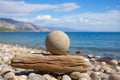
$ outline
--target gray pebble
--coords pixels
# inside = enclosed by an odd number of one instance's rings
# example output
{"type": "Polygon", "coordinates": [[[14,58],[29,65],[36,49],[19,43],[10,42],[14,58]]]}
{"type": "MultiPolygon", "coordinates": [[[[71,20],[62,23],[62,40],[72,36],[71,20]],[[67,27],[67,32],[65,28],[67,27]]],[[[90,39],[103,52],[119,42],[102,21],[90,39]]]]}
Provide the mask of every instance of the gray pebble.
{"type": "Polygon", "coordinates": [[[3,78],[9,80],[9,79],[13,79],[15,77],[15,73],[13,72],[7,72],[3,74],[3,78]]]}
{"type": "Polygon", "coordinates": [[[0,76],[0,80],[3,80],[2,76],[0,76]]]}
{"type": "Polygon", "coordinates": [[[46,80],[46,78],[38,74],[30,73],[27,80],[46,80]]]}
{"type": "Polygon", "coordinates": [[[101,73],[100,76],[102,80],[108,80],[109,75],[104,73],[101,73]]]}
{"type": "Polygon", "coordinates": [[[86,73],[81,73],[81,77],[79,78],[84,79],[90,80],[90,78],[88,74],[86,73]]]}
{"type": "Polygon", "coordinates": [[[73,72],[70,74],[71,78],[75,79],[79,79],[81,77],[81,73],[79,72],[73,72]]]}

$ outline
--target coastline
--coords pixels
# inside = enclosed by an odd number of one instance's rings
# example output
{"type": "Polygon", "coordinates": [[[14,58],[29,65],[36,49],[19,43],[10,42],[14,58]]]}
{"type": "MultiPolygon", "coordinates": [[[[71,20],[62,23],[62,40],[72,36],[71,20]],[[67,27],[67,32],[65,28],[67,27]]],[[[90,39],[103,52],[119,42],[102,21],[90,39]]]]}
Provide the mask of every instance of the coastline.
{"type": "MultiPolygon", "coordinates": [[[[75,79],[75,76],[79,77],[75,80],[93,80],[93,77],[96,80],[116,80],[114,79],[109,79],[109,77],[113,77],[113,78],[117,76],[120,80],[120,60],[108,60],[109,62],[108,64],[105,59],[108,59],[106,58],[101,58],[101,56],[87,55],[89,56],[83,56],[85,60],[92,64],[93,65],[93,69],[92,70],[85,73],[76,72],[68,73],[57,73],[43,72],[30,69],[29,70],[27,69],[15,68],[11,67],[11,59],[17,54],[26,54],[43,53],[48,53],[45,50],[41,49],[32,48],[28,47],[15,44],[16,45],[4,43],[0,43],[0,80],[9,80],[7,79],[16,80],[32,80],[34,79],[30,77],[32,76],[36,78],[33,80],[40,80],[38,79],[42,78],[41,80],[71,80],[75,79]],[[52,79],[47,79],[50,78],[52,79]]],[[[76,54],[79,56],[80,56],[80,54],[76,54]]]]}

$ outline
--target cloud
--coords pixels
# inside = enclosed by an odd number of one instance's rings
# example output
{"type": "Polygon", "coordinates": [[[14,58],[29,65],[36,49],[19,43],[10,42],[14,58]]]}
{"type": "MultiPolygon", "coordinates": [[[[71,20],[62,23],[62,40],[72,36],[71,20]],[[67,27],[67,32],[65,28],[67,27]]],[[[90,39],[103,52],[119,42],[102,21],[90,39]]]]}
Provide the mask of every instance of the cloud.
{"type": "Polygon", "coordinates": [[[46,14],[48,15],[40,15],[33,19],[33,22],[40,25],[48,26],[52,26],[64,28],[64,27],[66,28],[75,29],[81,31],[120,31],[120,11],[116,10],[110,10],[110,11],[98,13],[92,13],[94,12],[88,13],[80,13],[75,15],[75,14],[73,15],[63,16],[59,18],[51,17],[53,16],[46,14]]]}
{"type": "Polygon", "coordinates": [[[71,2],[71,3],[56,4],[33,4],[27,3],[24,1],[11,1],[5,0],[7,1],[0,1],[0,7],[1,13],[0,11],[0,16],[4,16],[2,17],[7,16],[7,17],[11,16],[9,17],[14,16],[25,16],[33,12],[38,11],[48,10],[55,11],[60,11],[65,12],[72,11],[79,8],[80,7],[76,4],[71,2]]]}
{"type": "Polygon", "coordinates": [[[79,6],[74,3],[62,3],[64,4],[56,5],[56,8],[55,6],[54,11],[57,11],[66,12],[74,10],[80,8],[79,6]]]}
{"type": "Polygon", "coordinates": [[[52,17],[49,15],[39,15],[35,18],[38,20],[52,20],[52,17]]]}

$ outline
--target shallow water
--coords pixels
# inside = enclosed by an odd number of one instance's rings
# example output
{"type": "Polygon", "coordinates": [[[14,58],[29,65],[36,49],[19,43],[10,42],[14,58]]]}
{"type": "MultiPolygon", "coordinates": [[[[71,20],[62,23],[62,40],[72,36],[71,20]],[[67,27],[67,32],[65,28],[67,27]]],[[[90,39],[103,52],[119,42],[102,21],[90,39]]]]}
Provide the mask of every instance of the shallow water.
{"type": "MultiPolygon", "coordinates": [[[[118,59],[120,59],[120,33],[116,33],[110,32],[109,33],[105,32],[67,32],[68,36],[70,37],[71,43],[70,47],[68,51],[75,53],[76,51],[81,50],[85,55],[90,54],[92,54],[104,56],[109,56],[114,57],[118,59]]],[[[50,33],[46,32],[1,32],[0,35],[0,42],[8,43],[13,44],[18,44],[27,46],[37,48],[41,48],[45,49],[45,41],[44,43],[46,36],[50,33]]]]}

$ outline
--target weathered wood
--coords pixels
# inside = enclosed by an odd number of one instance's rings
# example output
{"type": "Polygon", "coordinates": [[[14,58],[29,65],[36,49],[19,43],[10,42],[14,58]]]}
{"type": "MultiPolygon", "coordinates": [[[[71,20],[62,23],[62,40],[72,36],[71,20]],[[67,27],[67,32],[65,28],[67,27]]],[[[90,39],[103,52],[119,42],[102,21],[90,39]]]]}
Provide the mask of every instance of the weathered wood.
{"type": "Polygon", "coordinates": [[[19,54],[21,55],[16,55],[12,60],[12,64],[10,64],[14,67],[20,68],[31,69],[43,71],[56,72],[71,72],[75,71],[84,72],[88,71],[90,68],[90,64],[84,60],[85,59],[81,56],[65,55],[60,56],[62,55],[56,55],[48,56],[50,55],[44,56],[40,54],[19,54]]]}

